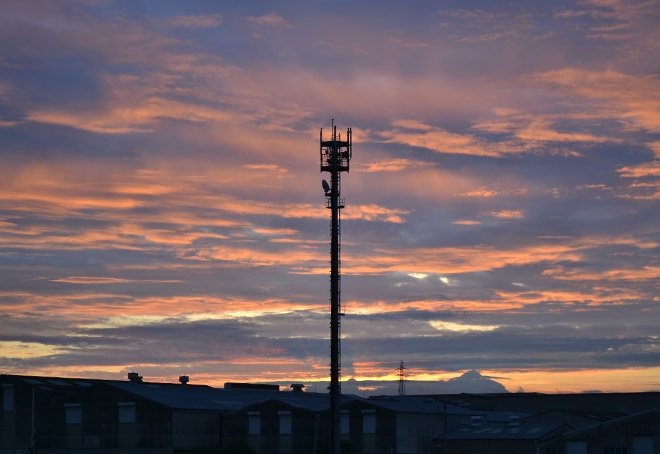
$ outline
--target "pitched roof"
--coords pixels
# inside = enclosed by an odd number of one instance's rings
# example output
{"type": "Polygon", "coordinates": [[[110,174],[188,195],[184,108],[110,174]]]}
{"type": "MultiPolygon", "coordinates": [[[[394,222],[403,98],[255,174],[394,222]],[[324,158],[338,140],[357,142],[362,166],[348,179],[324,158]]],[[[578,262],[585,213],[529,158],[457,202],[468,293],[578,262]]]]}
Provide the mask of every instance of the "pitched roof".
{"type": "MultiPolygon", "coordinates": [[[[280,392],[278,395],[270,399],[265,399],[254,403],[251,407],[253,408],[263,403],[272,402],[280,402],[293,407],[300,408],[316,412],[321,411],[329,410],[330,406],[330,401],[329,394],[325,393],[313,393],[307,392],[303,393],[295,392],[280,392]]],[[[341,394],[341,405],[355,400],[364,400],[356,396],[347,394],[341,394]]]]}
{"type": "Polygon", "coordinates": [[[438,439],[446,438],[450,440],[531,440],[536,440],[546,435],[562,426],[562,424],[545,425],[520,423],[519,425],[513,425],[497,423],[487,423],[479,426],[465,425],[461,425],[444,434],[435,438],[438,439]]]}
{"type": "Polygon", "coordinates": [[[277,391],[260,391],[230,390],[213,388],[205,385],[192,385],[124,382],[106,381],[106,384],[141,397],[161,404],[174,409],[221,411],[230,411],[239,409],[251,404],[278,397],[281,393],[277,391]]]}

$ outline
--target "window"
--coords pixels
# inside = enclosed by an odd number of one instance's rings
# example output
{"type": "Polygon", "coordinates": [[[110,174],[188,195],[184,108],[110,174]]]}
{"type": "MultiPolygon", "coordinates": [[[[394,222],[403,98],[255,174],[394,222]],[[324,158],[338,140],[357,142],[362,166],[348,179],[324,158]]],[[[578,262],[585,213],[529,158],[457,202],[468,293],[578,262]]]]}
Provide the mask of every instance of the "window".
{"type": "Polygon", "coordinates": [[[291,411],[278,411],[279,421],[279,434],[284,435],[288,435],[292,433],[291,426],[291,411]]]}
{"type": "Polygon", "coordinates": [[[350,419],[349,411],[347,410],[342,410],[341,412],[340,425],[340,433],[344,434],[348,434],[350,431],[350,419]]]}
{"type": "Polygon", "coordinates": [[[649,436],[634,436],[633,439],[633,454],[654,454],[654,441],[653,437],[649,436]]]}
{"type": "Polygon", "coordinates": [[[136,423],[136,413],[135,402],[118,402],[118,423],[136,423]]]}
{"type": "Polygon", "coordinates": [[[376,417],[375,410],[371,409],[362,410],[363,426],[363,433],[367,434],[368,433],[376,433],[376,417]]]}
{"type": "Polygon", "coordinates": [[[3,411],[14,411],[14,384],[3,384],[3,411]]]}
{"type": "Polygon", "coordinates": [[[624,448],[618,447],[605,447],[604,450],[604,454],[627,454],[627,448],[623,447],[624,448]]]}
{"type": "Polygon", "coordinates": [[[260,412],[256,411],[248,411],[248,435],[260,435],[261,423],[260,412]]]}
{"type": "Polygon", "coordinates": [[[566,445],[566,454],[587,454],[588,450],[588,445],[586,441],[568,441],[566,445]]]}
{"type": "Polygon", "coordinates": [[[82,421],[82,417],[81,404],[65,404],[65,420],[66,424],[80,424],[82,421]]]}

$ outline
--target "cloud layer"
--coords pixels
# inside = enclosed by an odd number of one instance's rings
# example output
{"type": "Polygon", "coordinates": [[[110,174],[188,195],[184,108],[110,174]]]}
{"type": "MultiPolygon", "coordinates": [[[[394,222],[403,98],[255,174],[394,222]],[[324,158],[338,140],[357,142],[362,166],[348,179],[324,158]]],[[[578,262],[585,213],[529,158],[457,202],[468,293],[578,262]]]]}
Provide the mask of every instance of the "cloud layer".
{"type": "Polygon", "coordinates": [[[660,301],[660,79],[657,73],[660,8],[653,2],[593,1],[514,5],[478,2],[467,9],[458,1],[435,6],[417,1],[404,9],[397,2],[346,4],[347,9],[320,5],[220,4],[203,1],[182,4],[69,1],[61,4],[32,0],[6,4],[0,22],[0,268],[0,370],[5,373],[76,375],[118,378],[135,369],[148,379],[175,380],[178,373],[212,385],[227,381],[322,382],[328,374],[328,213],[319,180],[318,133],[334,117],[340,131],[353,127],[354,155],[350,173],[342,175],[342,229],[343,375],[375,389],[396,379],[395,369],[404,358],[412,381],[440,383],[477,368],[514,391],[646,390],[660,388],[657,320],[660,301]]]}

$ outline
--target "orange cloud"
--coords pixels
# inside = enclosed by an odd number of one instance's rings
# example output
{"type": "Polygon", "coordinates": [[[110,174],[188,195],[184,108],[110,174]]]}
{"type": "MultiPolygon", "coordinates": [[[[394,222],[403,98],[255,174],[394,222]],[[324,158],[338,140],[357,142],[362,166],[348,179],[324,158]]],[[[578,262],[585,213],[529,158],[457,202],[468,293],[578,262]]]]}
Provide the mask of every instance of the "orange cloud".
{"type": "Polygon", "coordinates": [[[627,75],[610,69],[603,71],[595,71],[573,68],[567,68],[535,75],[538,80],[565,87],[582,96],[605,102],[607,107],[599,109],[597,115],[606,118],[615,118],[626,122],[630,128],[645,129],[651,132],[660,132],[660,80],[654,76],[639,76],[627,75]]]}
{"type": "Polygon", "coordinates": [[[260,233],[266,235],[293,235],[301,232],[297,230],[288,228],[253,228],[252,230],[257,233],[260,233]]]}
{"type": "MultiPolygon", "coordinates": [[[[512,265],[516,266],[543,261],[556,261],[560,260],[577,261],[581,259],[581,254],[572,245],[538,245],[503,250],[490,246],[478,246],[467,248],[441,248],[407,249],[396,251],[389,251],[377,250],[368,256],[350,257],[343,259],[342,269],[345,274],[378,274],[392,272],[408,272],[445,274],[463,273],[490,270],[512,265]]],[[[323,268],[317,272],[328,272],[323,268]]]]}
{"type": "Polygon", "coordinates": [[[498,212],[494,212],[483,213],[491,216],[503,219],[521,219],[525,218],[523,211],[517,210],[503,210],[498,212]]]}
{"type": "Polygon", "coordinates": [[[65,278],[53,279],[50,281],[55,282],[59,282],[77,284],[111,284],[134,283],[168,283],[183,282],[180,280],[146,280],[124,279],[105,277],[79,276],[70,276],[65,278]]]}
{"type": "Polygon", "coordinates": [[[410,159],[397,158],[399,159],[393,159],[377,161],[360,165],[358,165],[357,170],[363,172],[398,172],[409,169],[416,169],[424,167],[432,166],[435,164],[429,162],[408,160],[410,159]]]}
{"type": "Polygon", "coordinates": [[[660,367],[651,367],[647,368],[609,369],[594,369],[565,371],[561,370],[535,370],[524,368],[513,370],[481,371],[485,375],[491,375],[500,377],[505,380],[508,389],[513,390],[521,387],[527,392],[554,393],[572,393],[596,389],[603,392],[646,392],[657,388],[657,377],[660,372],[660,367]]]}
{"type": "Polygon", "coordinates": [[[617,269],[600,272],[595,272],[587,269],[575,268],[568,270],[560,266],[556,266],[543,272],[542,274],[550,276],[556,279],[565,280],[573,280],[616,281],[621,281],[642,282],[655,281],[660,278],[660,267],[647,266],[637,269],[617,269]]]}
{"type": "Polygon", "coordinates": [[[248,164],[244,166],[244,167],[248,169],[255,170],[262,170],[270,172],[283,173],[287,172],[287,169],[285,169],[275,164],[248,164]]]}
{"type": "Polygon", "coordinates": [[[399,119],[392,122],[391,123],[392,126],[397,127],[408,129],[419,130],[430,130],[434,128],[420,121],[416,120],[403,119],[399,119]]]}
{"type": "Polygon", "coordinates": [[[519,130],[515,133],[518,138],[530,142],[542,142],[546,141],[565,142],[592,142],[596,143],[609,142],[620,142],[620,139],[605,137],[600,137],[589,134],[579,133],[562,133],[551,129],[552,123],[548,120],[536,119],[524,128],[519,130]]]}
{"type": "MultiPolygon", "coordinates": [[[[270,298],[266,297],[262,299],[222,298],[212,295],[201,295],[195,296],[183,295],[138,297],[134,295],[122,293],[95,293],[89,292],[66,295],[47,295],[22,292],[0,292],[0,297],[9,297],[18,302],[10,307],[0,307],[0,314],[10,314],[16,317],[30,316],[32,310],[49,310],[53,319],[66,320],[74,317],[81,327],[102,326],[140,325],[162,321],[172,316],[176,315],[187,321],[206,319],[221,319],[243,317],[257,317],[269,314],[285,313],[307,310],[327,310],[326,304],[322,304],[270,298]],[[122,309],[117,313],[118,308],[122,309]]],[[[85,284],[92,285],[88,280],[85,284]]]]}
{"type": "Polygon", "coordinates": [[[501,190],[497,188],[492,188],[480,187],[479,189],[473,190],[459,194],[458,195],[462,197],[472,197],[489,198],[499,196],[516,196],[525,195],[528,191],[528,189],[523,187],[521,188],[501,190]]]}
{"type": "Polygon", "coordinates": [[[199,249],[195,248],[183,250],[179,254],[180,258],[188,260],[217,260],[231,262],[236,266],[289,266],[295,269],[305,269],[307,262],[317,263],[323,261],[327,261],[327,253],[319,251],[317,252],[304,248],[297,248],[285,251],[266,252],[254,248],[227,246],[213,246],[199,249]]]}
{"type": "Polygon", "coordinates": [[[647,145],[654,153],[654,157],[658,159],[660,159],[660,142],[650,142],[652,143],[647,143],[647,145]]]}
{"type": "Polygon", "coordinates": [[[553,303],[553,306],[542,305],[538,310],[544,313],[560,312],[563,308],[569,307],[576,311],[581,307],[590,307],[615,305],[637,304],[641,298],[648,298],[646,294],[628,289],[621,289],[597,286],[583,292],[577,291],[553,290],[529,291],[513,292],[497,291],[492,301],[503,305],[510,304],[517,304],[519,308],[526,307],[529,311],[529,306],[544,303],[553,303]]]}
{"type": "MultiPolygon", "coordinates": [[[[386,131],[381,131],[375,134],[381,139],[374,137],[376,141],[381,140],[386,143],[394,143],[416,147],[426,148],[441,153],[497,157],[501,156],[507,149],[481,140],[472,136],[457,134],[438,129],[421,132],[405,132],[398,129],[386,131]]],[[[513,153],[520,150],[513,148],[507,151],[513,153]]]]}
{"type": "Polygon", "coordinates": [[[510,133],[519,128],[520,125],[517,123],[509,121],[476,121],[470,128],[487,132],[494,133],[510,133]]]}
{"type": "Polygon", "coordinates": [[[620,197],[618,198],[637,200],[656,200],[660,199],[660,191],[659,191],[652,194],[644,195],[635,195],[627,194],[617,196],[620,197]]]}
{"type": "MultiPolygon", "coordinates": [[[[564,261],[581,261],[585,250],[618,244],[643,249],[656,247],[656,243],[639,240],[630,236],[614,237],[601,236],[572,239],[560,243],[533,245],[502,249],[484,245],[462,248],[449,247],[445,248],[430,248],[404,249],[393,251],[375,250],[368,255],[353,255],[342,258],[342,272],[349,274],[380,274],[392,272],[437,274],[444,275],[492,270],[508,266],[518,266],[547,261],[551,262],[564,261]]],[[[308,272],[326,273],[328,269],[324,268],[311,268],[308,272]]]]}
{"type": "Polygon", "coordinates": [[[150,126],[156,123],[159,119],[166,118],[182,120],[193,122],[227,122],[232,123],[237,121],[236,113],[230,113],[208,107],[152,97],[124,107],[117,107],[111,108],[106,111],[92,112],[73,112],[46,110],[36,110],[31,112],[26,116],[27,120],[38,122],[62,125],[93,132],[110,134],[141,133],[146,133],[154,131],[150,126]]]}
{"type": "Polygon", "coordinates": [[[621,174],[622,177],[631,178],[638,178],[648,176],[660,176],[660,161],[653,161],[645,163],[634,166],[626,166],[616,170],[621,174]]]}

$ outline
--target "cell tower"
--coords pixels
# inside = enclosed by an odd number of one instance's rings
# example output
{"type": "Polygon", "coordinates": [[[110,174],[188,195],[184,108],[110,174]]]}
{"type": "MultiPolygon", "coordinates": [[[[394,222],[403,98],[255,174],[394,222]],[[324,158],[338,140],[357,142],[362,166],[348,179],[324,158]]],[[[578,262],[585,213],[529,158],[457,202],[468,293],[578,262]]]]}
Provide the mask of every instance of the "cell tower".
{"type": "Polygon", "coordinates": [[[331,338],[330,354],[331,358],[330,371],[331,378],[330,383],[331,454],[340,454],[340,421],[341,385],[340,381],[341,365],[340,334],[340,319],[341,315],[340,290],[340,209],[344,207],[344,200],[340,198],[340,173],[344,171],[349,172],[349,162],[352,156],[352,131],[349,127],[344,141],[337,134],[333,118],[331,132],[331,140],[324,141],[322,128],[320,132],[320,156],[321,172],[329,172],[331,176],[330,184],[325,180],[321,181],[327,200],[327,208],[331,209],[331,257],[330,288],[331,314],[330,318],[331,338]]]}
{"type": "Polygon", "coordinates": [[[408,370],[408,368],[404,367],[404,364],[402,360],[399,367],[396,370],[398,371],[399,381],[398,395],[402,396],[406,394],[405,383],[405,370],[408,370]]]}

